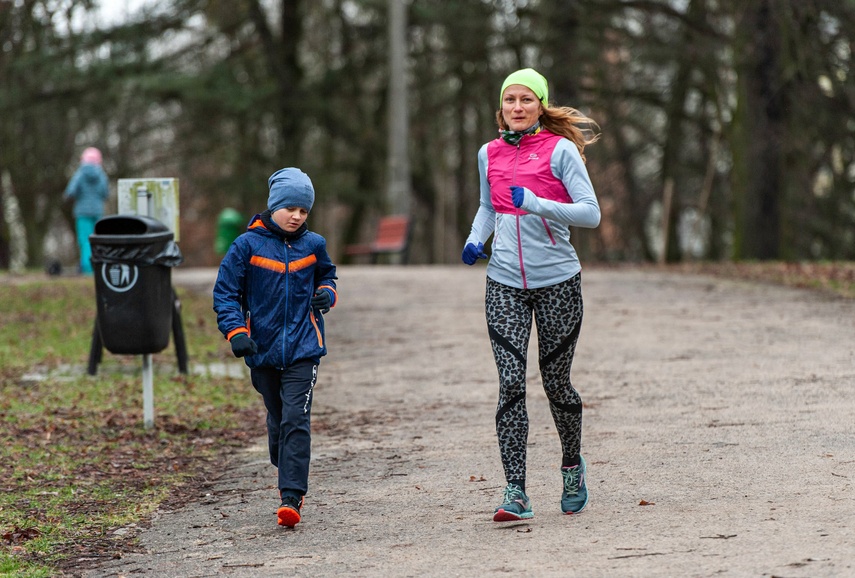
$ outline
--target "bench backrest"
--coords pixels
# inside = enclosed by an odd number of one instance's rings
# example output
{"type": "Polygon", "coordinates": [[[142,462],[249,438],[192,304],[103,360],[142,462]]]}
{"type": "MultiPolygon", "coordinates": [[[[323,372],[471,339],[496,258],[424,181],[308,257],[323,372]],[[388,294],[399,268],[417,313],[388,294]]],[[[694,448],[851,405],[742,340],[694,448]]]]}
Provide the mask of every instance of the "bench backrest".
{"type": "Polygon", "coordinates": [[[395,215],[383,217],[378,221],[377,232],[373,245],[375,250],[384,250],[388,251],[401,250],[406,246],[409,230],[410,219],[406,216],[395,215]]]}

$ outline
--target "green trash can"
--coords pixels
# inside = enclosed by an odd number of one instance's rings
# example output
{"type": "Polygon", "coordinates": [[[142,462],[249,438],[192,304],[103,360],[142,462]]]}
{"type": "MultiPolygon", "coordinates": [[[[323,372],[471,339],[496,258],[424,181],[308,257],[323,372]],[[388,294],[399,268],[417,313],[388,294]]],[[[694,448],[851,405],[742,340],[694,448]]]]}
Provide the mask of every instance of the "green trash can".
{"type": "Polygon", "coordinates": [[[215,241],[215,251],[217,255],[221,257],[225,255],[232,243],[246,228],[246,219],[236,210],[231,208],[227,208],[222,210],[218,217],[215,241]]]}

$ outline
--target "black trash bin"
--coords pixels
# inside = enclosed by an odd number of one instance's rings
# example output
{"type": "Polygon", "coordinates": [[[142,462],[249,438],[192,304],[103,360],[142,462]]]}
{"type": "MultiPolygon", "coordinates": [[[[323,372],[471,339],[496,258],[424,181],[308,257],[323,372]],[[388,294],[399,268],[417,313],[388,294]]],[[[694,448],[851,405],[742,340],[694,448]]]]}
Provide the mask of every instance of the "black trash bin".
{"type": "Polygon", "coordinates": [[[90,239],[97,306],[97,324],[103,346],[114,354],[147,354],[159,352],[168,346],[173,314],[173,292],[171,282],[171,268],[180,264],[183,258],[172,233],[163,223],[150,217],[129,215],[111,215],[98,220],[90,239]]]}

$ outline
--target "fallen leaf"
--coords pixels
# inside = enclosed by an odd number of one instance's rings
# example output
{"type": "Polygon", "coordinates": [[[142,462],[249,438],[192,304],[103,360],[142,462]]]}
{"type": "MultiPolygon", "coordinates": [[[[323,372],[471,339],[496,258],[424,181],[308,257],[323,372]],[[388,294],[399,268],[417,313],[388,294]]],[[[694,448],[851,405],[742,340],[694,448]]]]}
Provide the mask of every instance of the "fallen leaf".
{"type": "Polygon", "coordinates": [[[639,506],[646,506],[655,505],[655,503],[653,502],[649,502],[645,500],[641,499],[639,503],[639,506]]]}
{"type": "Polygon", "coordinates": [[[15,527],[13,531],[5,533],[2,536],[3,540],[9,545],[23,542],[37,538],[41,536],[41,532],[36,528],[26,528],[24,529],[15,527]]]}

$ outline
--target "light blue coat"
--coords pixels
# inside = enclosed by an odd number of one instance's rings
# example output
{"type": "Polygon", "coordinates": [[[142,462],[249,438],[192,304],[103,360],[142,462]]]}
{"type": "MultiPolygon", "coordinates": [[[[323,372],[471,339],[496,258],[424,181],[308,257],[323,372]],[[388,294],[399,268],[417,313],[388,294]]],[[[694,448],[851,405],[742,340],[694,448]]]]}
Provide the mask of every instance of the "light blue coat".
{"type": "Polygon", "coordinates": [[[104,213],[104,205],[109,193],[108,179],[106,174],[99,165],[91,164],[81,164],[69,182],[64,193],[64,198],[74,199],[74,206],[73,213],[75,217],[90,217],[101,218],[104,213]]]}

